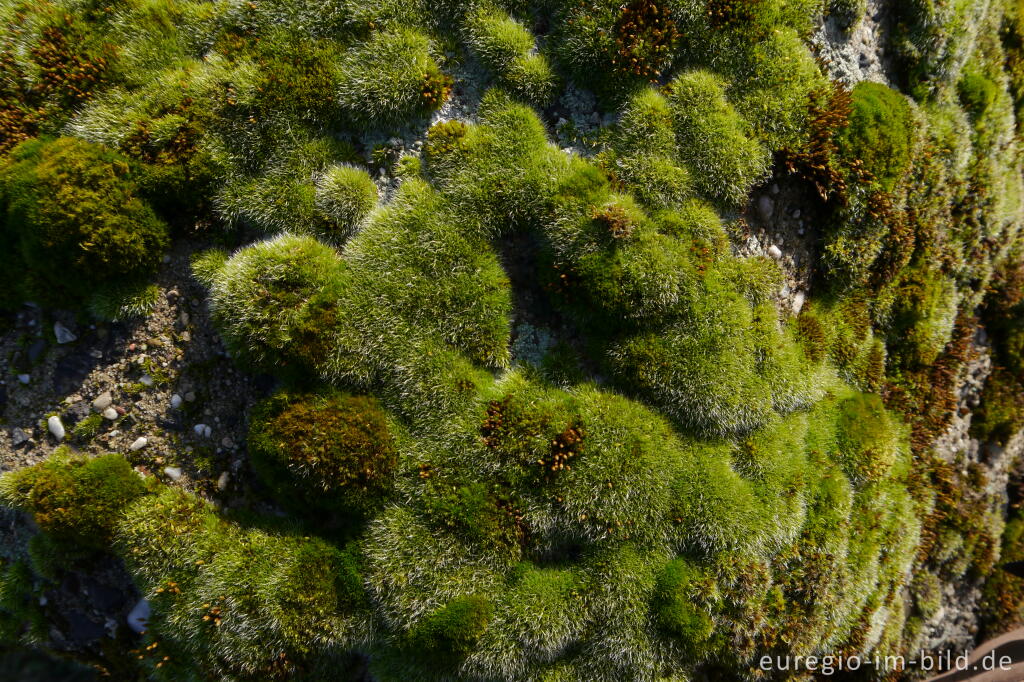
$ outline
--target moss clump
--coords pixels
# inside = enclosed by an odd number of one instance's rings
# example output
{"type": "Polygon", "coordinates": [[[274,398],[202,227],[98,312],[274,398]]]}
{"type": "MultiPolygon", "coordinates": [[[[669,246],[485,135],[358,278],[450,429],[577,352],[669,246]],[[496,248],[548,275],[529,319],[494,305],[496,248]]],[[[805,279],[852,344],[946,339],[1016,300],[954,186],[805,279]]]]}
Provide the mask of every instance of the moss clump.
{"type": "Polygon", "coordinates": [[[983,74],[971,72],[963,75],[957,86],[958,94],[962,105],[974,120],[981,118],[995,103],[1000,93],[999,85],[983,74]]]}
{"type": "Polygon", "coordinates": [[[199,260],[197,271],[210,286],[212,314],[224,333],[226,344],[234,356],[263,368],[284,368],[288,361],[283,353],[311,307],[336,280],[340,267],[338,253],[310,237],[283,235],[277,238],[245,248],[226,261],[221,257],[199,260]]]}
{"type": "Polygon", "coordinates": [[[493,612],[493,607],[487,598],[480,595],[469,595],[456,598],[419,621],[409,633],[409,639],[412,646],[436,657],[444,664],[452,665],[471,653],[474,645],[487,628],[493,612]]]}
{"type": "Polygon", "coordinates": [[[683,646],[692,651],[712,636],[714,626],[710,614],[691,597],[691,591],[699,590],[705,576],[685,559],[676,559],[669,563],[659,574],[652,607],[659,626],[681,642],[683,646]]]}
{"type": "Polygon", "coordinates": [[[332,221],[331,229],[327,233],[322,235],[325,239],[338,244],[344,243],[356,230],[377,204],[378,190],[370,175],[364,170],[352,166],[340,165],[328,168],[317,181],[315,199],[318,210],[332,221]]]}
{"type": "Polygon", "coordinates": [[[510,16],[493,8],[482,7],[474,12],[467,21],[466,32],[467,43],[477,57],[496,77],[499,85],[527,102],[537,106],[545,106],[555,94],[558,79],[544,55],[534,51],[534,39],[528,30],[520,23],[510,16]]]}
{"type": "Polygon", "coordinates": [[[392,31],[375,31],[366,42],[350,49],[341,62],[337,94],[338,102],[346,117],[359,127],[374,127],[393,125],[440,107],[448,97],[452,82],[449,76],[443,73],[432,55],[430,39],[420,31],[403,28],[392,31]]]}
{"type": "Polygon", "coordinates": [[[97,436],[103,425],[103,416],[99,414],[93,413],[80,420],[72,429],[71,433],[73,438],[81,442],[86,442],[97,436]]]}
{"type": "Polygon", "coordinates": [[[857,25],[863,18],[867,10],[867,0],[831,0],[829,4],[829,16],[835,18],[844,28],[851,28],[857,25]]]}
{"type": "Polygon", "coordinates": [[[886,410],[879,397],[873,394],[857,394],[840,403],[837,438],[840,460],[846,474],[857,483],[876,482],[887,477],[900,456],[900,444],[903,439],[901,429],[893,416],[886,410]]]}
{"type": "Polygon", "coordinates": [[[839,153],[849,161],[859,161],[885,191],[891,191],[909,168],[913,146],[914,123],[910,107],[904,95],[881,84],[870,82],[861,82],[852,90],[852,109],[847,127],[838,134],[839,153]]]}
{"type": "Polygon", "coordinates": [[[146,492],[146,485],[122,456],[111,454],[91,459],[58,452],[42,463],[6,474],[0,481],[0,500],[7,505],[31,514],[42,531],[68,546],[100,551],[108,550],[120,515],[126,506],[146,492]]]}
{"type": "Polygon", "coordinates": [[[162,648],[179,653],[169,663],[171,680],[200,669],[218,677],[239,677],[247,679],[292,679],[300,671],[314,672],[330,666],[351,641],[351,630],[365,601],[356,557],[315,537],[243,527],[218,517],[209,505],[183,491],[168,488],[132,504],[117,525],[115,545],[154,612],[148,625],[162,648]]]}
{"type": "Polygon", "coordinates": [[[24,296],[42,303],[65,306],[85,303],[89,292],[107,285],[136,281],[152,276],[168,243],[167,228],[138,195],[137,176],[128,160],[111,150],[70,137],[50,140],[31,140],[14,149],[1,168],[0,215],[3,235],[23,276],[17,287],[24,296]]]}
{"type": "Polygon", "coordinates": [[[514,504],[507,494],[480,483],[453,483],[432,478],[428,483],[423,505],[427,517],[435,524],[450,531],[476,545],[508,549],[517,547],[522,532],[516,523],[514,504]]]}
{"type": "Polygon", "coordinates": [[[651,0],[635,0],[622,8],[614,24],[615,52],[612,57],[612,63],[617,70],[654,81],[669,63],[679,37],[679,32],[667,3],[660,4],[651,0]]]}
{"type": "Polygon", "coordinates": [[[250,416],[249,449],[254,469],[283,504],[316,513],[319,509],[365,515],[380,507],[392,486],[392,477],[397,461],[397,453],[388,418],[374,398],[341,394],[322,396],[280,394],[256,406],[250,416]]]}
{"type": "Polygon", "coordinates": [[[692,172],[693,180],[702,193],[715,200],[730,205],[742,203],[753,185],[761,180],[767,172],[770,159],[766,149],[752,137],[750,127],[727,100],[724,80],[707,71],[695,71],[680,75],[668,85],[668,96],[673,114],[678,153],[692,172]]]}

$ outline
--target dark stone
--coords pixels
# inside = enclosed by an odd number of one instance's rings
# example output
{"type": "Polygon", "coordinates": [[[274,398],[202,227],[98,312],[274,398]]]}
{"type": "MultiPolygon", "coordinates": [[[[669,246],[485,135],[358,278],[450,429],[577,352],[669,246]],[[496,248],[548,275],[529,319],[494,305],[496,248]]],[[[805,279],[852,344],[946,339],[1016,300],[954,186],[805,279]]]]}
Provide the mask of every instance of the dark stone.
{"type": "Polygon", "coordinates": [[[73,642],[80,645],[86,645],[102,638],[107,634],[104,625],[93,620],[85,613],[78,611],[71,611],[65,614],[65,619],[68,624],[69,630],[67,634],[69,639],[73,642]]]}
{"type": "Polygon", "coordinates": [[[88,376],[93,367],[94,360],[85,352],[73,352],[61,358],[56,364],[53,381],[55,390],[59,393],[69,393],[79,387],[88,376]]]}
{"type": "Polygon", "coordinates": [[[163,429],[170,431],[180,432],[184,430],[184,427],[178,420],[162,418],[156,418],[156,424],[163,429]]]}
{"type": "Polygon", "coordinates": [[[122,610],[126,605],[127,600],[121,590],[106,584],[87,578],[83,580],[90,596],[90,600],[94,608],[98,611],[105,613],[113,614],[122,610]]]}
{"type": "Polygon", "coordinates": [[[0,386],[0,409],[6,407],[8,400],[8,393],[6,384],[0,386]]]}
{"type": "Polygon", "coordinates": [[[40,338],[34,341],[29,347],[27,353],[29,362],[33,364],[37,362],[41,358],[47,347],[47,343],[44,339],[40,338]]]}
{"type": "Polygon", "coordinates": [[[90,412],[90,405],[85,401],[78,401],[70,406],[65,413],[65,415],[71,423],[76,423],[85,418],[90,412]]]}

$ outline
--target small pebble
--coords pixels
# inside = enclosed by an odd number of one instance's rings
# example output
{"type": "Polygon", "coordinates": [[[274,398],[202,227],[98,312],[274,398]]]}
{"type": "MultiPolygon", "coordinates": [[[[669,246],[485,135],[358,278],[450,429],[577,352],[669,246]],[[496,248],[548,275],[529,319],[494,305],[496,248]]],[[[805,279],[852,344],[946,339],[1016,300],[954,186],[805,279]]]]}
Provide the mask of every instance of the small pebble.
{"type": "Polygon", "coordinates": [[[194,432],[199,436],[205,437],[209,438],[212,432],[211,427],[205,424],[199,423],[194,426],[194,432]]]}
{"type": "Polygon", "coordinates": [[[230,476],[229,471],[224,471],[219,475],[217,482],[217,486],[218,490],[222,491],[226,490],[229,482],[230,476]]]}
{"type": "Polygon", "coordinates": [[[94,359],[101,359],[103,358],[103,354],[101,350],[95,349],[91,351],[90,352],[90,356],[94,359]]]}
{"type": "Polygon", "coordinates": [[[172,409],[177,409],[181,407],[183,401],[180,395],[176,394],[171,396],[170,405],[172,409]]]}
{"type": "Polygon", "coordinates": [[[106,419],[111,421],[115,420],[119,417],[117,410],[112,407],[108,407],[102,411],[102,416],[106,419]]]}
{"type": "Polygon", "coordinates": [[[18,377],[19,382],[26,385],[30,382],[31,378],[29,374],[19,374],[18,377]]]}
{"type": "Polygon", "coordinates": [[[99,412],[102,412],[112,404],[112,396],[110,392],[106,391],[95,398],[92,404],[93,409],[99,412]]]}
{"type": "Polygon", "coordinates": [[[182,476],[182,471],[180,467],[165,467],[163,470],[164,474],[169,478],[174,481],[178,481],[182,476]]]}
{"type": "Polygon", "coordinates": [[[793,296],[792,306],[792,310],[794,314],[799,314],[804,306],[805,300],[805,294],[802,292],[798,292],[793,296]]]}
{"type": "Polygon", "coordinates": [[[48,429],[55,439],[59,441],[63,440],[65,436],[65,429],[59,417],[57,416],[50,416],[47,421],[48,429]]]}
{"type": "Polygon", "coordinates": [[[147,437],[138,437],[130,446],[130,451],[136,451],[141,449],[147,445],[148,441],[147,437]]]}
{"type": "Polygon", "coordinates": [[[145,599],[141,599],[131,610],[125,619],[135,633],[142,634],[146,632],[151,612],[150,603],[145,599]]]}
{"type": "Polygon", "coordinates": [[[188,392],[187,392],[185,396],[185,400],[189,402],[194,402],[196,399],[196,395],[194,392],[190,391],[188,392]]]}
{"type": "Polygon", "coordinates": [[[777,246],[773,244],[768,249],[768,255],[772,258],[779,261],[782,257],[782,253],[781,249],[777,246]]]}
{"type": "Polygon", "coordinates": [[[11,432],[11,438],[13,446],[18,446],[25,442],[29,440],[29,436],[22,428],[15,427],[11,432]]]}
{"type": "Polygon", "coordinates": [[[147,387],[151,387],[154,385],[154,381],[152,377],[148,374],[144,374],[140,379],[140,383],[147,387]]]}
{"type": "Polygon", "coordinates": [[[54,323],[53,330],[58,344],[62,344],[71,343],[79,338],[72,332],[66,326],[59,322],[54,323]]]}

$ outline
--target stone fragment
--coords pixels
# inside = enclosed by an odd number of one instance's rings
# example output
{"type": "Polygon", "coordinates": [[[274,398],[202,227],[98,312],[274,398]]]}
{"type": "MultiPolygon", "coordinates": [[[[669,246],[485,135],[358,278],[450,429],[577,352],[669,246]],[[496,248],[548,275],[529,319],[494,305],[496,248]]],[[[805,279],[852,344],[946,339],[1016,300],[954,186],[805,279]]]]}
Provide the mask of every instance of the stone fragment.
{"type": "Polygon", "coordinates": [[[55,322],[53,328],[54,334],[58,344],[67,344],[76,341],[78,337],[73,332],[60,322],[55,322]]]}
{"type": "Polygon", "coordinates": [[[48,430],[53,435],[56,440],[60,441],[64,439],[65,435],[65,429],[59,416],[54,415],[49,417],[47,421],[48,430]]]}

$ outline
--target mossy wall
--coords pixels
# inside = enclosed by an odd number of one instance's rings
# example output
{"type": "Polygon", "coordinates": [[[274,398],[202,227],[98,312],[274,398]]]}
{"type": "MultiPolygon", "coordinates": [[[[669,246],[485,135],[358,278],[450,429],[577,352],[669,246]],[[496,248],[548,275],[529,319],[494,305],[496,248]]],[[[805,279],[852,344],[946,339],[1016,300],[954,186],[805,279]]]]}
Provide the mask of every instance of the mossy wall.
{"type": "MultiPolygon", "coordinates": [[[[761,655],[896,654],[919,646],[920,619],[935,613],[936,581],[990,576],[998,554],[994,521],[961,490],[932,446],[956,414],[959,378],[980,314],[998,361],[973,427],[984,440],[1007,442],[1021,427],[1020,167],[1017,140],[1017,10],[994,3],[909,3],[894,11],[898,67],[889,83],[837,84],[814,59],[807,39],[829,11],[855,26],[864,8],[856,3],[644,0],[635,2],[368,3],[119,3],[107,13],[74,4],[54,29],[55,2],[34,10],[4,5],[4,67],[34,86],[0,94],[0,123],[24,139],[61,130],[69,136],[12,145],[0,168],[4,229],[27,264],[49,257],[39,224],[68,244],[95,225],[134,226],[103,263],[145,280],[170,234],[155,214],[183,204],[231,248],[198,254],[193,273],[208,288],[211,317],[234,361],[286,384],[251,413],[248,452],[258,504],[288,511],[286,521],[216,510],[196,494],[140,482],[117,456],[87,461],[60,456],[2,478],[3,502],[33,515],[44,536],[120,556],[154,611],[143,667],[155,679],[323,679],[362,656],[377,679],[557,680],[755,679],[761,655]],[[799,314],[778,305],[787,274],[774,259],[737,256],[758,197],[780,182],[807,200],[815,279],[799,314]],[[591,153],[565,153],[553,125],[583,87],[594,91],[599,111],[591,153]],[[537,367],[511,352],[521,321],[558,320],[560,342],[537,367]],[[92,213],[64,215],[45,192],[79,189],[118,198],[92,213]],[[83,74],[76,85],[38,69],[56,43],[83,74]],[[422,143],[394,159],[381,139],[422,143]],[[102,486],[85,483],[107,466],[102,486]]],[[[997,600],[987,609],[1008,623],[1021,605],[997,600]]],[[[1003,551],[1015,557],[1019,523],[1009,524],[1003,551]]]]}

